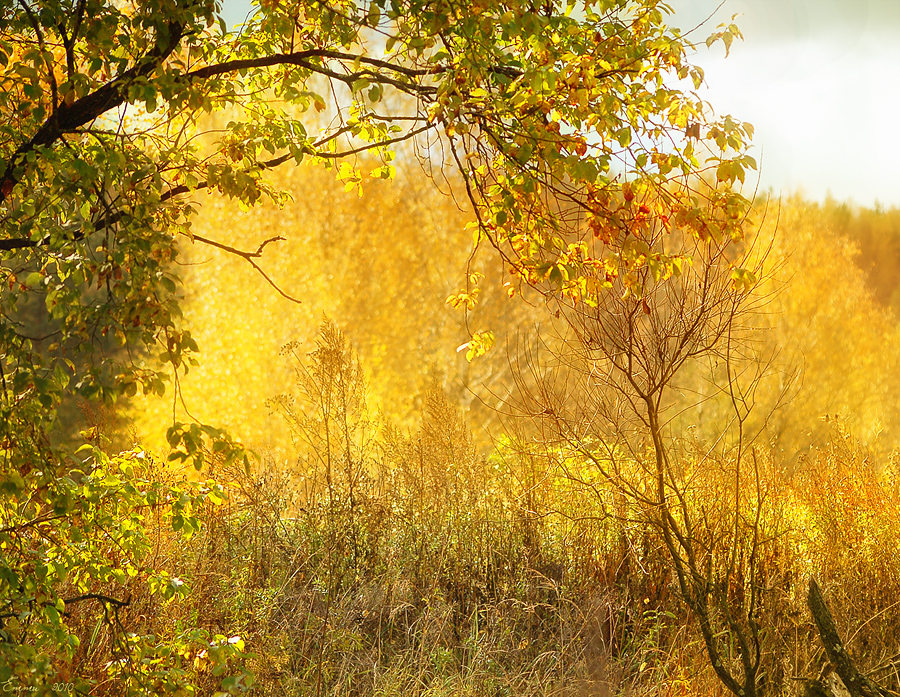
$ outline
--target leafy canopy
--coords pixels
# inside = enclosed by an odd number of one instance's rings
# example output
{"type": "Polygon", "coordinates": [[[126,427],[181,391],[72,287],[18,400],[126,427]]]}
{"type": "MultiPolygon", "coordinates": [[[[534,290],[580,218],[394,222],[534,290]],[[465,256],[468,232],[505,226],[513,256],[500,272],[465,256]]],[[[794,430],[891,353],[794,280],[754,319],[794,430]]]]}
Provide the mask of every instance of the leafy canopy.
{"type": "MultiPolygon", "coordinates": [[[[517,280],[592,303],[615,276],[638,294],[643,284],[678,272],[679,260],[665,255],[665,234],[674,227],[705,239],[737,235],[748,203],[733,187],[755,163],[744,151],[752,129],[729,117],[716,121],[684,81],[700,86],[703,72],[686,61],[690,40],[664,23],[667,6],[656,0],[605,0],[583,3],[386,1],[316,3],[263,1],[252,21],[237,35],[224,32],[213,0],[129,2],[86,0],[27,3],[4,6],[0,50],[3,117],[0,127],[0,212],[5,293],[2,338],[17,396],[38,374],[51,381],[35,391],[45,396],[66,372],[75,374],[74,388],[87,398],[164,391],[166,372],[122,352],[96,350],[100,336],[130,348],[156,346],[172,371],[185,370],[197,347],[178,319],[177,280],[172,269],[179,238],[229,249],[256,266],[263,249],[240,251],[222,239],[191,236],[192,192],[215,189],[246,204],[283,196],[266,182],[266,169],[310,158],[334,169],[350,190],[360,188],[367,177],[394,177],[393,146],[408,140],[421,158],[458,167],[477,213],[474,241],[488,240],[502,252],[517,280]],[[16,312],[31,297],[45,307],[58,341],[37,346],[16,312]],[[239,117],[201,139],[205,113],[237,106],[239,117]],[[81,370],[64,362],[74,351],[92,354],[81,370]]],[[[729,45],[738,30],[732,25],[713,35],[729,45]]],[[[171,442],[183,443],[184,430],[175,429],[171,442]]]]}
{"type": "MultiPolygon", "coordinates": [[[[738,238],[748,203],[737,189],[754,163],[745,150],[753,129],[728,117],[717,120],[695,93],[704,76],[686,61],[692,41],[664,23],[668,7],[657,0],[546,1],[334,0],[323,2],[262,0],[254,18],[237,34],[224,31],[214,0],[7,0],[0,4],[0,471],[0,653],[22,681],[37,679],[29,666],[39,657],[49,677],[54,649],[71,660],[78,648],[66,619],[69,605],[95,601],[116,632],[123,585],[130,582],[102,563],[108,549],[121,549],[137,559],[146,547],[140,511],[164,505],[180,532],[186,521],[173,502],[207,496],[206,490],[161,493],[134,471],[132,455],[110,461],[100,451],[71,451],[57,419],[65,395],[108,401],[140,392],[161,394],[190,367],[198,347],[180,318],[176,262],[180,242],[208,245],[236,254],[264,274],[259,260],[277,239],[243,250],[222,229],[215,238],[192,233],[193,194],[214,189],[250,207],[264,198],[285,200],[265,176],[275,166],[309,160],[333,169],[349,190],[361,191],[367,179],[395,177],[395,151],[459,170],[476,214],[472,238],[500,250],[517,284],[529,284],[566,302],[601,303],[614,282],[636,296],[678,272],[685,260],[666,251],[671,232],[711,241],[738,238]]],[[[174,423],[168,431],[171,458],[202,466],[211,453],[224,461],[245,458],[239,445],[210,425],[174,423]]],[[[149,676],[123,668],[130,695],[184,683],[186,673],[149,676]]],[[[144,649],[121,645],[108,665],[125,666],[144,649]]],[[[490,345],[490,335],[476,335],[468,347],[472,358],[490,345]]],[[[128,562],[141,579],[161,579],[158,571],[128,562]]],[[[732,24],[713,35],[729,45],[738,32],[732,24]]],[[[155,655],[182,649],[159,647],[151,637],[142,645],[155,655]]],[[[454,296],[462,307],[475,300],[472,288],[454,296]]],[[[754,280],[736,268],[735,283],[748,286],[754,280]]]]}

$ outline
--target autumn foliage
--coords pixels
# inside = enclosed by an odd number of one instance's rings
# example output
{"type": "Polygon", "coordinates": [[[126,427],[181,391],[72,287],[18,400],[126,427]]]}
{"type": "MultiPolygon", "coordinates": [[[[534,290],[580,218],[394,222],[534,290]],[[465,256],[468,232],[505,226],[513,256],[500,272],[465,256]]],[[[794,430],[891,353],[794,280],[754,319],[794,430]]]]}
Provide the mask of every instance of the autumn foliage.
{"type": "MultiPolygon", "coordinates": [[[[705,76],[690,60],[694,40],[666,22],[669,8],[657,0],[431,2],[404,0],[262,2],[245,27],[228,33],[212,0],[21,0],[0,6],[0,681],[6,692],[109,695],[382,695],[771,694],[840,692],[817,644],[824,636],[807,613],[805,593],[817,577],[835,617],[829,657],[842,639],[871,691],[897,690],[898,582],[891,553],[898,547],[896,289],[891,277],[895,213],[750,196],[752,126],[714,112],[697,94],[705,76]]],[[[705,41],[730,47],[741,31],[725,22],[705,41]]]]}

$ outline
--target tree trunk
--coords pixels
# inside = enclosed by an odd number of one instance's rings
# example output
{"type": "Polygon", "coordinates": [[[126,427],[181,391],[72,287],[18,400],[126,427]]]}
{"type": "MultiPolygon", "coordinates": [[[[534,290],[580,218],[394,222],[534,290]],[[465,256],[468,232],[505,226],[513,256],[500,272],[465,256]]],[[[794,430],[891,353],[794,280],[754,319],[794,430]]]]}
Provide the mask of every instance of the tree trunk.
{"type": "MultiPolygon", "coordinates": [[[[831,614],[825,602],[821,591],[815,579],[810,578],[808,600],[808,604],[829,660],[846,687],[851,697],[893,697],[891,693],[873,683],[858,671],[842,643],[837,631],[831,614]]],[[[820,680],[815,680],[807,684],[807,693],[814,695],[824,687],[820,680]]]]}

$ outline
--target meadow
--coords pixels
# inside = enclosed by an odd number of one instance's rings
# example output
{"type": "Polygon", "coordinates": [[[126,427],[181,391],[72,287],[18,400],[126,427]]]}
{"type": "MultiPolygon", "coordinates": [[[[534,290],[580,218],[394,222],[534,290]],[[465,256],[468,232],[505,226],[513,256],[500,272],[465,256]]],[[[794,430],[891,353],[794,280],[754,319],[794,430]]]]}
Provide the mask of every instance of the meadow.
{"type": "MultiPolygon", "coordinates": [[[[186,545],[164,518],[153,532],[154,555],[186,589],[166,599],[136,592],[127,611],[143,634],[159,636],[196,624],[219,636],[240,638],[241,656],[226,665],[263,695],[504,695],[725,694],[665,539],[658,511],[640,493],[654,454],[647,431],[628,426],[630,448],[618,451],[561,438],[540,413],[523,407],[559,381],[570,403],[588,377],[578,371],[537,373],[528,363],[540,349],[571,368],[560,326],[541,304],[512,304],[489,257],[474,269],[493,280],[475,316],[500,335],[497,350],[469,364],[452,353],[460,332],[459,316],[441,308],[453,289],[455,261],[404,281],[388,260],[438,243],[452,251],[453,231],[466,215],[440,194],[410,193],[400,184],[377,185],[357,199],[319,172],[294,173],[295,206],[246,226],[248,239],[290,228],[289,249],[304,248],[302,266],[287,253],[270,272],[287,289],[307,284],[304,305],[294,307],[261,288],[248,291],[254,272],[224,254],[189,268],[187,313],[203,331],[204,358],[184,380],[184,409],[202,408],[248,439],[258,454],[248,471],[237,465],[215,471],[225,499],[204,505],[198,530],[186,545]],[[337,200],[346,241],[334,247],[324,220],[337,200]],[[388,227],[371,212],[386,210],[397,225],[388,227]]],[[[896,455],[896,321],[887,290],[876,287],[890,256],[876,254],[869,272],[859,229],[892,229],[897,214],[811,204],[797,197],[760,205],[756,236],[765,241],[767,273],[747,320],[743,369],[761,365],[743,438],[735,440],[727,401],[712,388],[721,375],[702,361],[687,365],[670,401],[663,433],[674,464],[666,486],[681,499],[676,521],[693,545],[708,596],[708,612],[726,668],[739,675],[750,639],[759,694],[798,694],[834,680],[806,599],[810,577],[821,585],[838,629],[858,668],[887,690],[898,690],[900,606],[895,551],[900,543],[900,460],[896,455]]],[[[117,439],[158,422],[175,407],[170,398],[95,424],[117,439]]],[[[102,633],[88,625],[75,661],[102,674],[109,654],[102,633]]],[[[199,652],[184,651],[183,665],[202,692],[222,677],[199,652]]],[[[212,229],[230,214],[224,203],[209,202],[200,221],[212,229]]]]}

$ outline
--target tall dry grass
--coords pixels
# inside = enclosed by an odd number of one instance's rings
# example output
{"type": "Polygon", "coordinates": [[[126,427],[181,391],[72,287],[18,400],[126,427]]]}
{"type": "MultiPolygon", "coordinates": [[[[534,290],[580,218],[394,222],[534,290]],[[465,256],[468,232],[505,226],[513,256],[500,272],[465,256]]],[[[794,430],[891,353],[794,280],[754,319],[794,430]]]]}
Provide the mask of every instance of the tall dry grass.
{"type": "MultiPolygon", "coordinates": [[[[499,442],[489,457],[479,455],[455,407],[436,388],[426,395],[420,427],[411,432],[375,427],[365,412],[361,373],[338,331],[324,337],[310,364],[298,370],[298,391],[273,405],[282,409],[297,434],[297,459],[291,463],[265,459],[253,472],[231,471],[230,501],[209,511],[206,529],[173,562],[173,570],[192,582],[191,595],[166,612],[217,631],[238,632],[247,642],[259,695],[717,695],[725,693],[708,663],[701,638],[682,602],[659,533],[646,523],[637,505],[597,480],[572,476],[574,461],[561,468],[559,452],[511,441],[499,442]]],[[[727,558],[732,546],[737,550],[733,569],[713,568],[732,593],[742,593],[752,573],[765,594],[757,620],[762,628],[762,693],[792,695],[821,670],[825,660],[804,600],[810,574],[821,582],[848,647],[860,668],[890,689],[900,689],[900,583],[896,563],[900,540],[900,485],[896,460],[879,469],[840,424],[834,424],[832,439],[787,475],[759,447],[753,452],[762,486],[742,507],[752,514],[738,529],[725,529],[733,496],[727,463],[682,457],[688,504],[703,528],[695,533],[713,559],[727,558]],[[761,547],[751,570],[747,544],[754,529],[761,547]]]]}
{"type": "MultiPolygon", "coordinates": [[[[429,696],[724,695],[706,656],[702,639],[679,594],[662,539],[639,505],[588,472],[588,464],[535,442],[502,441],[486,456],[479,454],[455,406],[436,388],[426,394],[419,428],[409,432],[377,425],[366,411],[362,371],[339,331],[325,332],[311,357],[297,357],[295,390],[272,403],[295,431],[296,458],[288,462],[265,458],[251,471],[223,471],[230,499],[205,511],[205,527],[186,545],[160,528],[157,551],[173,575],[184,579],[191,591],[164,604],[135,596],[127,613],[141,613],[141,632],[164,634],[189,626],[243,638],[258,695],[366,695],[429,696]]],[[[751,451],[761,487],[740,504],[746,515],[736,527],[730,513],[734,498],[730,463],[680,452],[686,504],[697,522],[696,539],[709,552],[710,572],[734,595],[750,587],[751,574],[764,594],[756,620],[762,628],[762,694],[794,695],[823,668],[825,659],[804,599],[810,574],[821,582],[846,645],[860,668],[890,690],[900,690],[900,571],[900,462],[876,463],[838,422],[828,443],[788,472],[778,467],[761,447],[751,451]],[[760,543],[753,562],[748,551],[753,532],[760,543]],[[729,569],[718,560],[735,559],[729,569]]],[[[200,656],[184,656],[185,672],[203,695],[217,684],[200,656]]]]}

